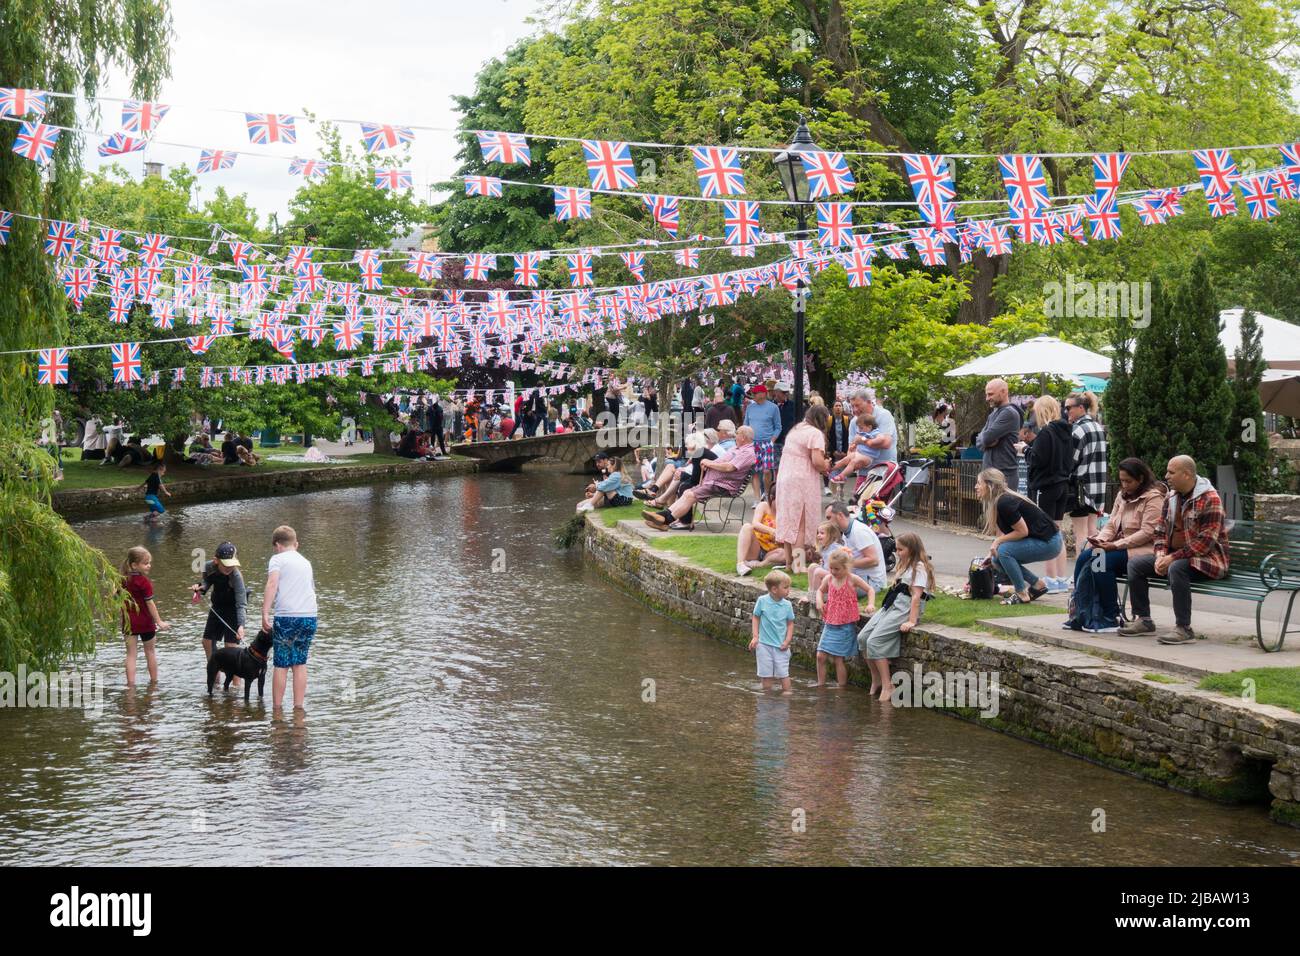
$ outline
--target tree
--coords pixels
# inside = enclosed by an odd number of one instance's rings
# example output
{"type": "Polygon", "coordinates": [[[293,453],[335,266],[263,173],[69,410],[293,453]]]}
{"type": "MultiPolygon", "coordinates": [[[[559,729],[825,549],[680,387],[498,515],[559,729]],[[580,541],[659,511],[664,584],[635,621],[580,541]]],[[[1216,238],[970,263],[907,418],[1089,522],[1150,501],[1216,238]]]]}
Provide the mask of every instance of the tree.
{"type": "Polygon", "coordinates": [[[1241,323],[1241,341],[1235,352],[1235,376],[1232,383],[1233,413],[1228,423],[1227,437],[1239,492],[1246,496],[1253,496],[1268,476],[1269,448],[1259,393],[1260,384],[1267,366],[1262,353],[1262,331],[1252,310],[1245,310],[1241,323]]]}
{"type": "Polygon", "coordinates": [[[1177,327],[1177,363],[1168,370],[1184,423],[1185,444],[1174,453],[1191,454],[1203,469],[1201,473],[1213,478],[1216,466],[1231,463],[1227,435],[1234,408],[1232,388],[1228,381],[1226,356],[1219,337],[1222,328],[1217,301],[1208,273],[1205,256],[1197,256],[1173,303],[1177,327]]]}
{"type": "MultiPolygon", "coordinates": [[[[1177,347],[1175,322],[1161,277],[1155,276],[1151,279],[1152,289],[1150,323],[1137,334],[1133,350],[1129,388],[1127,423],[1119,426],[1125,432],[1133,455],[1145,461],[1157,471],[1176,448],[1185,447],[1182,428],[1190,408],[1180,408],[1172,402],[1170,392],[1175,383],[1172,372],[1177,362],[1177,347]]],[[[1115,428],[1116,411],[1107,399],[1112,412],[1107,427],[1115,428]]]]}
{"type": "MultiPolygon", "coordinates": [[[[52,459],[35,444],[53,409],[53,391],[36,383],[34,356],[5,354],[0,355],[0,670],[13,671],[22,663],[36,668],[55,667],[71,653],[86,653],[122,606],[116,572],[105,556],[82,541],[51,509],[52,459]]],[[[127,73],[134,96],[151,97],[168,69],[168,5],[120,0],[90,4],[68,0],[8,0],[0,11],[0,75],[7,86],[95,95],[103,70],[114,65],[127,73]]],[[[33,162],[0,148],[0,209],[15,213],[8,244],[0,252],[0,353],[54,346],[67,342],[68,322],[50,259],[43,252],[44,225],[38,217],[75,220],[82,143],[78,134],[64,129],[46,176],[33,162]]],[[[53,97],[44,121],[63,127],[77,127],[74,98],[53,97]]]]}
{"type": "Polygon", "coordinates": [[[1105,424],[1109,455],[1109,469],[1113,479],[1117,476],[1119,462],[1135,454],[1130,429],[1132,374],[1133,374],[1132,329],[1127,323],[1117,322],[1113,327],[1111,339],[1112,351],[1111,375],[1105,389],[1105,424]]]}

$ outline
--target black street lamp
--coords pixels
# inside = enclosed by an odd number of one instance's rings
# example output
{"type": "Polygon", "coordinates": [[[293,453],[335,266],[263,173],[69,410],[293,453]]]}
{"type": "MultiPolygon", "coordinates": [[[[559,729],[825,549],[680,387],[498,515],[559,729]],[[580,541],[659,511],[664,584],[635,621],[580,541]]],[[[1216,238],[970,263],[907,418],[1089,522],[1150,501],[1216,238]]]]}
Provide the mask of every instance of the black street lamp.
{"type": "MultiPolygon", "coordinates": [[[[807,239],[807,221],[806,212],[810,199],[810,186],[801,154],[820,151],[811,137],[805,121],[801,118],[793,139],[787,148],[775,156],[773,161],[779,174],[788,200],[796,206],[798,233],[800,239],[807,239]]],[[[794,295],[795,323],[793,356],[795,421],[801,420],[804,410],[805,311],[806,291],[803,279],[798,278],[794,295]]]]}

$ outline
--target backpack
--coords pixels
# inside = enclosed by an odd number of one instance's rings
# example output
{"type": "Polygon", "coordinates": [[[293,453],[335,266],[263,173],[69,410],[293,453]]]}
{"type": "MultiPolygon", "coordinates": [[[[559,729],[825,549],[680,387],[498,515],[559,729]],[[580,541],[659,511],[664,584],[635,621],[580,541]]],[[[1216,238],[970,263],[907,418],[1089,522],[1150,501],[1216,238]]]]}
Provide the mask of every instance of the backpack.
{"type": "Polygon", "coordinates": [[[968,574],[969,586],[969,598],[985,600],[994,598],[997,593],[993,569],[991,563],[986,559],[977,558],[972,560],[968,574]]]}

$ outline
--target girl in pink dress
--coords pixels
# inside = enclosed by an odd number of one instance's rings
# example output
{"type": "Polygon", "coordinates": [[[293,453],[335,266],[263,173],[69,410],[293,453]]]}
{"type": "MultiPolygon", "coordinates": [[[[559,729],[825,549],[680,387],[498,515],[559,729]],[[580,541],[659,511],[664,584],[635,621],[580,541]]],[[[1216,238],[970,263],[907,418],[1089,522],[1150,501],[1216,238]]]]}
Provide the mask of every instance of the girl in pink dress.
{"type": "Polygon", "coordinates": [[[821,517],[822,503],[822,476],[829,464],[825,451],[826,431],[830,416],[824,405],[814,405],[809,407],[802,422],[793,427],[786,437],[776,482],[777,490],[776,539],[784,547],[786,565],[794,571],[803,571],[794,564],[796,552],[801,566],[805,548],[811,545],[821,517]]]}
{"type": "Polygon", "coordinates": [[[847,659],[857,654],[857,625],[860,613],[856,589],[862,588],[867,591],[870,604],[874,604],[874,592],[869,583],[851,572],[851,554],[840,549],[829,556],[830,574],[823,577],[816,593],[816,605],[823,618],[824,629],[816,652],[817,686],[824,686],[828,659],[835,662],[837,684],[841,687],[847,686],[847,659]]]}

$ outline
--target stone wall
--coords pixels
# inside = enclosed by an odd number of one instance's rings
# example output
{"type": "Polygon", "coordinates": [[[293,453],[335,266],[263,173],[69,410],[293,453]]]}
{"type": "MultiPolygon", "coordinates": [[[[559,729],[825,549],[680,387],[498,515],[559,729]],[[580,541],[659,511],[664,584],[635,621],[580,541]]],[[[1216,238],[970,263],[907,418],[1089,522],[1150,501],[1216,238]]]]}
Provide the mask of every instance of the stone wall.
{"type": "MultiPolygon", "coordinates": [[[[895,672],[997,672],[999,689],[998,715],[980,718],[974,708],[938,707],[945,712],[1169,787],[1226,802],[1271,801],[1271,813],[1276,820],[1300,827],[1300,714],[1197,689],[1183,677],[1170,676],[1172,684],[1147,680],[1143,669],[1113,662],[1078,651],[937,625],[925,626],[924,622],[903,642],[903,656],[894,662],[895,672]]],[[[687,563],[672,553],[652,549],[641,540],[588,518],[584,544],[589,559],[610,581],[658,611],[714,637],[744,647],[750,639],[752,602],[763,592],[759,580],[722,575],[687,563]]],[[[821,628],[809,601],[795,593],[794,665],[811,668],[821,628]]],[[[862,666],[849,670],[852,683],[865,684],[869,679],[862,666]]]]}
{"type": "Polygon", "coordinates": [[[1256,512],[1255,516],[1256,520],[1261,520],[1283,522],[1300,523],[1300,495],[1260,494],[1255,497],[1256,512]]]}
{"type": "MultiPolygon", "coordinates": [[[[202,479],[166,482],[174,497],[166,502],[181,505],[198,502],[290,494],[330,487],[383,481],[441,477],[474,473],[479,467],[477,462],[448,460],[427,462],[397,459],[381,464],[292,469],[272,466],[251,470],[240,469],[228,475],[202,479]]],[[[53,507],[66,519],[93,517],[117,510],[144,510],[143,491],[137,486],[63,491],[53,494],[53,507]]]]}

